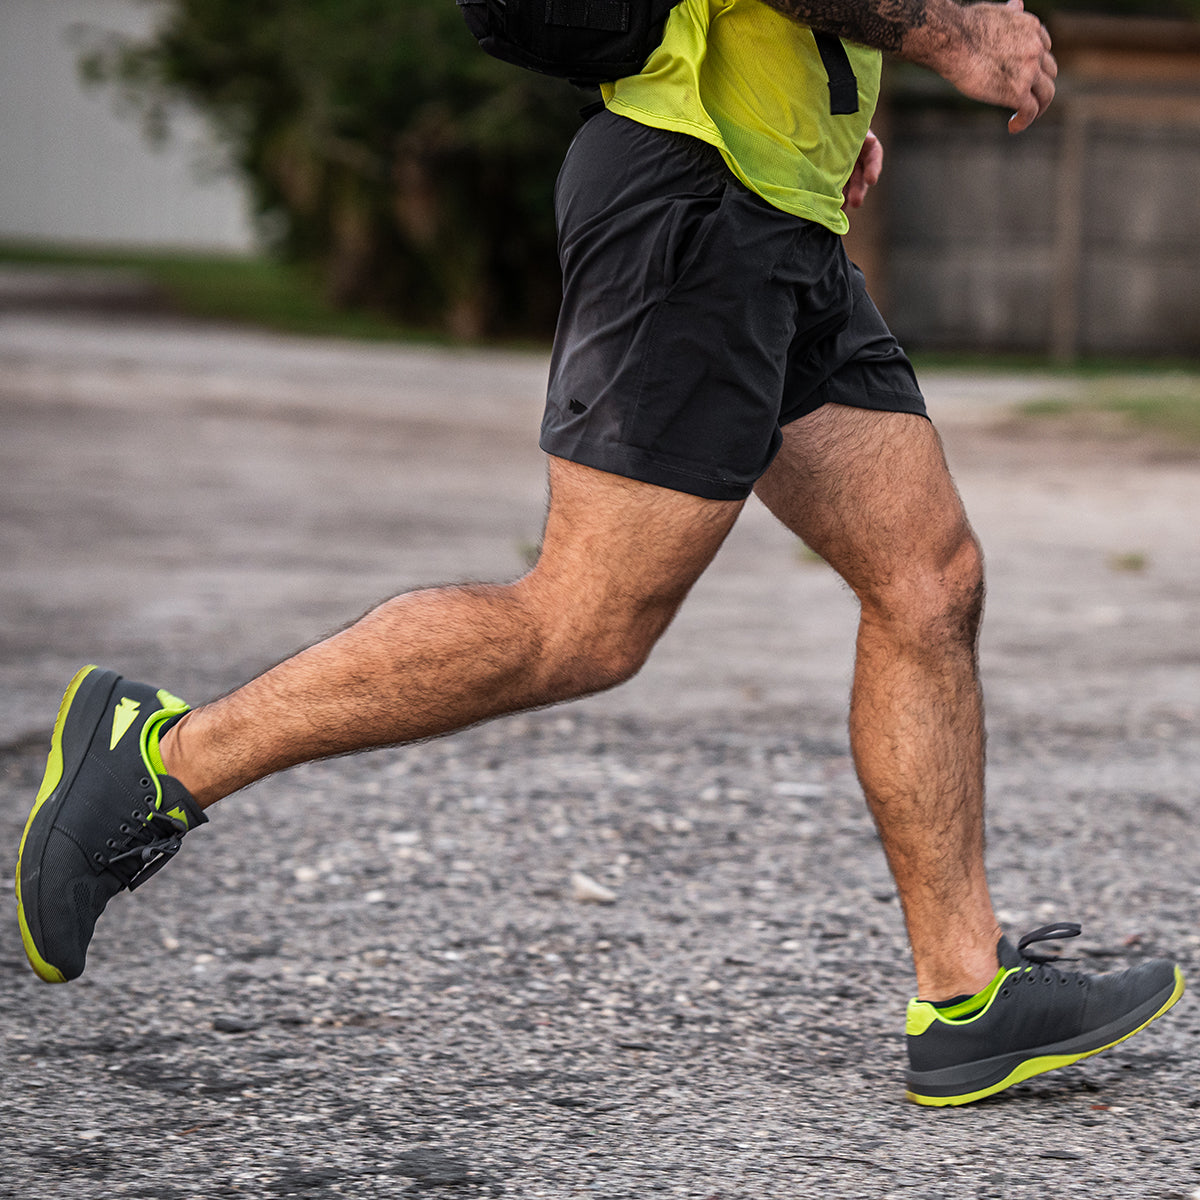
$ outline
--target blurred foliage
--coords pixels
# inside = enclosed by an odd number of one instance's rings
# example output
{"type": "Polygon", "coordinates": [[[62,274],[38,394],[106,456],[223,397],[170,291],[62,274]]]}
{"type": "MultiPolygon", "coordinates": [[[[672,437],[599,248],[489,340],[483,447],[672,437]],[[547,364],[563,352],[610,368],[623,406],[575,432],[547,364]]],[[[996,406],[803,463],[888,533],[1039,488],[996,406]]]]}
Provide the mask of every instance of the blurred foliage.
{"type": "Polygon", "coordinates": [[[403,320],[464,337],[545,330],[552,325],[559,298],[551,198],[555,174],[586,96],[567,85],[500,64],[481,52],[450,0],[155,0],[160,17],[154,36],[142,42],[109,35],[91,43],[82,63],[86,79],[117,85],[154,137],[166,133],[172,102],[185,97],[208,115],[250,183],[264,228],[290,259],[316,266],[334,303],[374,306],[403,320]]]}

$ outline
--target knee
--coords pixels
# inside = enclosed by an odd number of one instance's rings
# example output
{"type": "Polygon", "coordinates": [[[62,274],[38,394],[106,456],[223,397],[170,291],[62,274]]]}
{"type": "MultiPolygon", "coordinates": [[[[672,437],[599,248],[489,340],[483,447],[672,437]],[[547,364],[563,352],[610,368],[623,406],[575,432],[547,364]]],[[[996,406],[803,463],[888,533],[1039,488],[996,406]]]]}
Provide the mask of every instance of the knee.
{"type": "Polygon", "coordinates": [[[638,672],[646,660],[652,647],[635,642],[622,642],[605,631],[598,631],[594,637],[580,636],[572,639],[569,646],[562,647],[548,664],[547,683],[549,692],[554,699],[568,699],[608,690],[629,680],[638,672]]]}
{"type": "Polygon", "coordinates": [[[983,611],[985,588],[982,550],[973,533],[965,526],[900,564],[881,586],[862,597],[864,615],[901,631],[906,639],[931,645],[940,645],[949,642],[974,646],[977,639],[983,611]]]}
{"type": "Polygon", "coordinates": [[[537,616],[536,661],[532,666],[539,678],[537,690],[545,702],[552,703],[611,689],[632,678],[643,666],[667,622],[646,611],[628,611],[618,605],[594,607],[580,602],[540,606],[537,616]]]}
{"type": "Polygon", "coordinates": [[[547,665],[551,689],[558,697],[567,698],[605,691],[628,681],[642,668],[662,631],[656,623],[624,614],[604,613],[593,617],[571,620],[552,643],[547,665]]]}

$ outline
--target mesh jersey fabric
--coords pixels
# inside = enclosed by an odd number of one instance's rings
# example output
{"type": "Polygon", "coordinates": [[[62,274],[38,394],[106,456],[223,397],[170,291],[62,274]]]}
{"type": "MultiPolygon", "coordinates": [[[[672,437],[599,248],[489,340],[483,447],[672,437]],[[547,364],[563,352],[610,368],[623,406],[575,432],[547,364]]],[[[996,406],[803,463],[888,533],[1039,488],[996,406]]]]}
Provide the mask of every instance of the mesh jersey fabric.
{"type": "Polygon", "coordinates": [[[853,169],[878,101],[881,61],[880,52],[850,43],[841,43],[857,82],[858,112],[835,115],[831,112],[829,77],[813,33],[757,0],[682,0],[670,13],[663,40],[640,73],[604,86],[603,95],[609,109],[643,124],[692,135],[718,148],[732,172],[753,191],[780,210],[820,223],[839,235],[848,229],[841,192],[853,169]]]}

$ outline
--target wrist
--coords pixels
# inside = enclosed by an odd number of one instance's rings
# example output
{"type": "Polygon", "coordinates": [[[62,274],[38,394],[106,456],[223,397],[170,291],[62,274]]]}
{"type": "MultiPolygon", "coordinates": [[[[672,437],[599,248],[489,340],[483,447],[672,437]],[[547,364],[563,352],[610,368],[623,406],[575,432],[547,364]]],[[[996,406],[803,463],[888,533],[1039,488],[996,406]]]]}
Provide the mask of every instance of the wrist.
{"type": "Polygon", "coordinates": [[[928,0],[924,5],[924,20],[919,24],[914,24],[906,33],[899,50],[899,57],[929,69],[951,80],[957,72],[959,63],[971,51],[971,10],[955,0],[928,0]]]}

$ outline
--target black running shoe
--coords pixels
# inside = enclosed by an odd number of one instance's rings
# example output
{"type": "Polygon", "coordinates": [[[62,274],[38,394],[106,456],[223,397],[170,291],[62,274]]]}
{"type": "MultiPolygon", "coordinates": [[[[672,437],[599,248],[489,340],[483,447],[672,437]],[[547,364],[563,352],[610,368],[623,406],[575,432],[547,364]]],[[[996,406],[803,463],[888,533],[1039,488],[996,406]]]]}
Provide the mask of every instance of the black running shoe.
{"type": "Polygon", "coordinates": [[[81,974],[96,921],[110,899],[124,888],[138,887],[179,850],[183,833],[208,820],[182,785],[166,773],[158,750],[161,733],[188,710],[188,706],[168,692],[122,679],[116,673],[89,666],[78,672],[64,695],[52,737],[46,771],[21,841],[16,878],[19,923],[27,956],[37,976],[48,982],[65,982],[81,974]]]}
{"type": "Polygon", "coordinates": [[[1043,927],[1024,936],[1015,950],[1005,937],[1000,940],[997,954],[1000,970],[987,988],[972,998],[942,1006],[914,999],[909,1003],[906,1029],[910,1067],[906,1077],[909,1099],[927,1106],[961,1105],[989,1096],[1037,1074],[1069,1065],[1120,1043],[1166,1012],[1183,995],[1183,974],[1170,960],[1151,960],[1121,972],[1097,975],[1066,971],[1052,965],[1055,960],[1023,952],[1033,942],[1078,936],[1080,925],[1060,924],[1043,927]]]}

